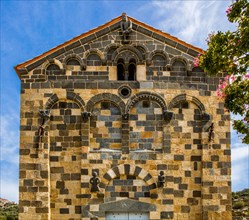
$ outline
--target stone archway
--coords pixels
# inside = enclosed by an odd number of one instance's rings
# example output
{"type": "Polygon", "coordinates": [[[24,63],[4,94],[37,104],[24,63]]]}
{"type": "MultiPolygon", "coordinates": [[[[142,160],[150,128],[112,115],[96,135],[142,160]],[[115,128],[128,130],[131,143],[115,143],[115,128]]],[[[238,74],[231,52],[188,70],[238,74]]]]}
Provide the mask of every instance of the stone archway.
{"type": "Polygon", "coordinates": [[[103,176],[102,183],[101,185],[104,190],[110,181],[115,178],[122,175],[127,175],[136,176],[143,180],[149,188],[153,192],[154,189],[156,189],[156,184],[151,174],[147,171],[138,166],[127,164],[122,164],[108,170],[103,176]]]}

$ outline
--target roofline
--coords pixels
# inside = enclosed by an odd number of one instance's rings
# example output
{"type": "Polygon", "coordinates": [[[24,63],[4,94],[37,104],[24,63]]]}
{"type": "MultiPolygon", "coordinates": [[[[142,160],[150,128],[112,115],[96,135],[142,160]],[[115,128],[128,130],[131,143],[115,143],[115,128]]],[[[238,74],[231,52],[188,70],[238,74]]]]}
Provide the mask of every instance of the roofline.
{"type": "Polygon", "coordinates": [[[18,75],[19,75],[17,71],[22,68],[23,68],[29,64],[30,64],[52,53],[59,49],[60,49],[82,38],[92,34],[96,32],[100,29],[107,27],[117,22],[121,19],[121,16],[119,16],[108,22],[103,25],[97,27],[76,37],[71,39],[71,40],[64,42],[64,43],[57,46],[40,55],[37,56],[23,63],[19,64],[16,66],[14,68],[18,75]]]}
{"type": "MultiPolygon", "coordinates": [[[[24,68],[24,70],[27,65],[34,63],[34,62],[47,56],[58,50],[71,44],[83,38],[95,33],[101,29],[105,28],[111,25],[116,23],[122,19],[122,15],[121,15],[104,24],[93,29],[80,35],[53,48],[44,53],[33,58],[23,63],[16,65],[14,68],[20,79],[20,73],[17,71],[24,68]]],[[[146,24],[135,19],[129,16],[127,17],[131,19],[131,21],[139,25],[144,28],[145,28],[162,36],[181,44],[198,52],[202,54],[206,52],[203,49],[196,47],[177,38],[172,36],[171,35],[146,24]]]]}
{"type": "Polygon", "coordinates": [[[199,52],[200,53],[205,53],[205,51],[201,48],[194,46],[171,35],[160,30],[148,25],[133,18],[128,16],[131,20],[132,21],[147,29],[148,29],[156,33],[172,40],[182,44],[183,45],[188,47],[199,52]]]}

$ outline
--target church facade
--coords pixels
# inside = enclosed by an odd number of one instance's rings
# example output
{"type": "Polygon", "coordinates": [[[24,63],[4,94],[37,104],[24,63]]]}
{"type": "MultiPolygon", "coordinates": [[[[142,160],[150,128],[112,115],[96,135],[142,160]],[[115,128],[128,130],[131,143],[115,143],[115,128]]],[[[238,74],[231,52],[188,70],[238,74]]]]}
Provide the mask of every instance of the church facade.
{"type": "Polygon", "coordinates": [[[105,24],[60,45],[39,56],[16,66],[15,69],[21,80],[21,98],[19,218],[24,219],[56,220],[119,219],[149,219],[153,220],[166,219],[191,220],[208,219],[231,219],[231,162],[230,139],[230,119],[222,100],[217,99],[216,90],[221,76],[209,77],[198,67],[194,67],[193,59],[204,51],[126,15],[123,14],[105,24]]]}

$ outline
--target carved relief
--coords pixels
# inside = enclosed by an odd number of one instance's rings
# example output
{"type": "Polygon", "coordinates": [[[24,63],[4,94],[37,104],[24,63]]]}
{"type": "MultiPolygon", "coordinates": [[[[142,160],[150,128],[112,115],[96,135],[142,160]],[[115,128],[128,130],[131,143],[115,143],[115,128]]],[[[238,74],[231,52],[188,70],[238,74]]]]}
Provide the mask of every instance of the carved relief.
{"type": "Polygon", "coordinates": [[[127,16],[126,13],[123,13],[122,15],[122,19],[120,23],[121,30],[123,37],[123,43],[129,43],[128,37],[129,39],[129,34],[131,33],[132,29],[132,22],[130,20],[129,21],[127,16]]]}
{"type": "Polygon", "coordinates": [[[165,178],[164,171],[160,171],[160,174],[158,176],[158,183],[157,184],[158,188],[163,187],[165,182],[165,178]]]}
{"type": "Polygon", "coordinates": [[[38,130],[38,134],[40,138],[40,142],[42,137],[43,136],[46,123],[49,121],[50,117],[50,110],[46,109],[42,109],[44,110],[39,110],[39,113],[41,117],[42,121],[40,125],[38,130]]]}
{"type": "Polygon", "coordinates": [[[100,182],[99,178],[97,177],[97,173],[95,172],[92,173],[92,178],[90,180],[91,185],[92,184],[91,188],[91,192],[99,192],[99,186],[98,186],[100,182]]]}
{"type": "Polygon", "coordinates": [[[89,118],[91,115],[91,113],[89,112],[82,112],[81,114],[83,121],[83,122],[87,122],[89,118]]]}

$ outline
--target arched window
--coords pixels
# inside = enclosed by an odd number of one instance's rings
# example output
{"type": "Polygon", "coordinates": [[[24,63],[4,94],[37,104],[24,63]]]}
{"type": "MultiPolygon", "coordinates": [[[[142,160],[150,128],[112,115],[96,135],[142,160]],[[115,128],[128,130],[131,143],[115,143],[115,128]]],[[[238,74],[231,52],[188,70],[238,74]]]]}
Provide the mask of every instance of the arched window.
{"type": "Polygon", "coordinates": [[[72,58],[67,61],[67,65],[78,66],[80,66],[80,64],[78,60],[74,58],[72,58]]]}
{"type": "Polygon", "coordinates": [[[98,54],[92,53],[87,57],[87,66],[101,66],[102,64],[101,59],[98,54]]]}
{"type": "Polygon", "coordinates": [[[117,78],[118,80],[135,81],[136,79],[136,63],[135,59],[131,59],[128,64],[126,62],[125,64],[123,59],[119,59],[117,65],[117,78]]]}
{"type": "Polygon", "coordinates": [[[118,61],[117,68],[117,79],[120,80],[125,80],[125,68],[124,61],[123,59],[119,59],[118,61]]]}
{"type": "Polygon", "coordinates": [[[160,67],[166,66],[166,62],[167,64],[165,57],[159,54],[155,54],[157,55],[154,55],[152,59],[153,65],[154,66],[158,66],[156,67],[162,66],[160,67]]]}
{"type": "Polygon", "coordinates": [[[128,70],[128,79],[129,81],[133,81],[136,80],[136,61],[133,59],[131,59],[129,63],[128,70]]]}
{"type": "Polygon", "coordinates": [[[172,71],[186,71],[186,64],[184,62],[180,61],[175,61],[172,65],[172,71]]]}
{"type": "Polygon", "coordinates": [[[49,64],[46,69],[46,70],[51,71],[56,70],[60,70],[59,66],[53,63],[51,64],[49,64]]]}

